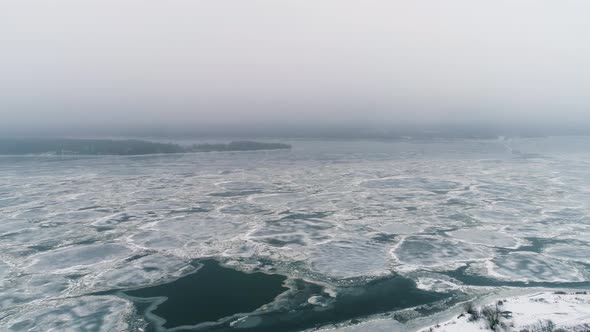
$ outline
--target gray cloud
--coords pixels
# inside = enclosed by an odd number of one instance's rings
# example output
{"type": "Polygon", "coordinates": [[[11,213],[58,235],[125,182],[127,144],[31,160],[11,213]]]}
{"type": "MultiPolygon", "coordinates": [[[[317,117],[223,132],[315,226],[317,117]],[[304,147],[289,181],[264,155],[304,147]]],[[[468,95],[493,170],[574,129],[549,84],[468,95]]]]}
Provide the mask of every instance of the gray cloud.
{"type": "Polygon", "coordinates": [[[474,122],[590,122],[590,2],[583,0],[515,0],[481,1],[465,0],[431,1],[271,0],[151,1],[7,0],[0,3],[0,112],[5,126],[33,124],[41,126],[58,123],[87,124],[229,123],[318,122],[325,123],[474,122]]]}

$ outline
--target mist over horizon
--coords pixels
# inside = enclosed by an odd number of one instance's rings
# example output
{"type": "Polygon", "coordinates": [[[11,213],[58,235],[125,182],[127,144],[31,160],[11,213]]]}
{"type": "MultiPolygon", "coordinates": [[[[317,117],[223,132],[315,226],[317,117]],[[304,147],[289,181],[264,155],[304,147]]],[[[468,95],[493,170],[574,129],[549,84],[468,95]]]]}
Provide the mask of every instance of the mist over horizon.
{"type": "Polygon", "coordinates": [[[139,126],[119,125],[99,126],[93,125],[72,127],[68,126],[7,128],[2,130],[0,138],[21,137],[74,138],[117,138],[160,139],[168,140],[187,139],[209,139],[226,141],[232,139],[370,139],[405,139],[409,138],[424,139],[492,139],[500,137],[534,137],[557,136],[590,136],[590,128],[584,125],[555,126],[521,125],[449,124],[420,125],[416,124],[377,126],[345,124],[283,124],[272,125],[235,125],[221,124],[204,126],[194,125],[155,125],[139,126]]]}
{"type": "Polygon", "coordinates": [[[5,134],[104,134],[196,131],[193,135],[285,134],[297,136],[328,129],[336,132],[358,127],[365,131],[446,128],[487,128],[495,133],[536,131],[546,134],[581,134],[590,129],[590,22],[587,18],[590,6],[587,1],[497,1],[490,3],[456,0],[439,3],[416,1],[409,3],[381,1],[284,1],[252,0],[240,2],[218,1],[173,1],[168,3],[106,0],[83,3],[74,0],[40,1],[4,1],[0,5],[0,130],[5,134]]]}

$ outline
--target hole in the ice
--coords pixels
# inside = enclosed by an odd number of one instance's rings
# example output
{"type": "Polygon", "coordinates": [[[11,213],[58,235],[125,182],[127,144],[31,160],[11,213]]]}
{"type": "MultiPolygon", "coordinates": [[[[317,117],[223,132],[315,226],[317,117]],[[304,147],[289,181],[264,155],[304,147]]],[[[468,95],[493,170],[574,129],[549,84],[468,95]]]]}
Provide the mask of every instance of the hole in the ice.
{"type": "Polygon", "coordinates": [[[215,322],[222,318],[232,316],[239,313],[246,313],[254,311],[264,305],[271,302],[279,295],[288,289],[282,285],[287,278],[281,276],[262,273],[246,273],[224,267],[212,259],[199,262],[203,265],[197,272],[188,275],[169,283],[124,292],[139,301],[152,300],[158,304],[150,313],[165,320],[164,327],[170,328],[195,325],[206,322],[215,322]]]}

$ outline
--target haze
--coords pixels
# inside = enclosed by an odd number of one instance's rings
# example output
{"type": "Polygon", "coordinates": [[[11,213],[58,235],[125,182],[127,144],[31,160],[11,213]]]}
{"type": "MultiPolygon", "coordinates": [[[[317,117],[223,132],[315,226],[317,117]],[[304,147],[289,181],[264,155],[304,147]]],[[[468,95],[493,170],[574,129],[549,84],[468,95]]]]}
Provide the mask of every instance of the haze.
{"type": "Polygon", "coordinates": [[[262,126],[293,124],[355,125],[438,124],[522,124],[544,126],[584,126],[590,124],[590,3],[586,1],[513,0],[491,1],[456,0],[442,1],[365,1],[331,0],[268,1],[254,0],[232,1],[156,1],[4,0],[0,4],[0,131],[18,128],[141,126],[203,126],[207,125],[262,126]]]}

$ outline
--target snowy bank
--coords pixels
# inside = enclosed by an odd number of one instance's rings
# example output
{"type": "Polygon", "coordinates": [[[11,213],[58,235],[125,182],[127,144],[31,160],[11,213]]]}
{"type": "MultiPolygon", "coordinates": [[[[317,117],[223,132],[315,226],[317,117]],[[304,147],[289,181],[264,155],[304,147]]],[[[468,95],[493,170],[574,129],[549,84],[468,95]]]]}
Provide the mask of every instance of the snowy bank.
{"type": "Polygon", "coordinates": [[[475,331],[550,331],[566,331],[585,332],[590,331],[590,292],[578,291],[580,292],[545,292],[501,299],[483,306],[465,306],[465,312],[452,319],[442,323],[422,329],[421,331],[444,332],[475,331]]]}

